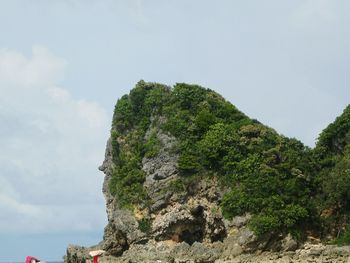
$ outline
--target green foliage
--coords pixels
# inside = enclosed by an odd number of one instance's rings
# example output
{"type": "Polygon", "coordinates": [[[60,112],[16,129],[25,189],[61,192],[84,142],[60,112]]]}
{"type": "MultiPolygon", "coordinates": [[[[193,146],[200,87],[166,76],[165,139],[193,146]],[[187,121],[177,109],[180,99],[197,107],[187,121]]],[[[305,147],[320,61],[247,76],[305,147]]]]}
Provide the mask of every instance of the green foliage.
{"type": "Polygon", "coordinates": [[[199,134],[203,134],[208,130],[210,126],[217,122],[217,120],[216,116],[212,113],[208,107],[203,107],[194,118],[193,123],[195,128],[199,134]]]}
{"type": "Polygon", "coordinates": [[[349,218],[350,214],[350,139],[350,104],[338,118],[332,123],[320,134],[319,139],[313,153],[313,157],[317,173],[315,181],[315,187],[317,190],[316,200],[318,209],[318,213],[322,215],[322,219],[325,224],[325,228],[332,232],[336,232],[344,227],[344,218],[349,218]]]}
{"type": "Polygon", "coordinates": [[[225,186],[231,185],[231,190],[224,195],[221,205],[224,217],[230,218],[248,212],[254,214],[251,224],[252,229],[259,235],[268,232],[291,231],[298,228],[301,223],[306,221],[312,208],[312,204],[309,198],[310,191],[309,174],[303,174],[311,171],[308,160],[310,155],[310,150],[297,140],[285,138],[279,135],[273,130],[253,121],[245,121],[241,121],[227,124],[218,123],[211,126],[198,144],[198,150],[201,154],[202,163],[207,169],[211,169],[221,176],[221,180],[225,186]]]}
{"type": "Polygon", "coordinates": [[[255,233],[258,237],[268,233],[269,234],[274,233],[287,232],[285,231],[292,232],[297,232],[296,224],[299,222],[300,223],[308,217],[308,212],[305,208],[298,205],[288,205],[281,209],[271,210],[271,208],[267,209],[264,213],[260,213],[253,216],[252,220],[249,223],[250,227],[255,233]]]}
{"type": "Polygon", "coordinates": [[[193,189],[198,182],[199,181],[202,179],[200,175],[195,174],[193,175],[187,176],[183,176],[174,180],[172,180],[165,190],[168,191],[174,192],[178,194],[186,195],[192,192],[193,189]]]}
{"type": "Polygon", "coordinates": [[[140,220],[138,220],[138,227],[141,232],[148,233],[152,230],[152,220],[148,218],[143,218],[140,220]]]}
{"type": "Polygon", "coordinates": [[[145,191],[142,185],[145,179],[144,172],[139,168],[135,159],[124,161],[122,166],[115,169],[110,183],[110,190],[112,194],[117,196],[119,207],[125,207],[130,208],[134,204],[143,204],[147,200],[147,196],[145,191]]]}
{"type": "Polygon", "coordinates": [[[148,158],[151,158],[157,156],[160,150],[161,144],[160,140],[158,139],[157,134],[156,132],[152,132],[149,139],[148,140],[144,145],[144,156],[148,158]]]}
{"type": "Polygon", "coordinates": [[[167,113],[167,122],[161,127],[165,130],[169,132],[178,138],[184,138],[184,139],[190,135],[189,132],[189,124],[192,122],[190,112],[186,110],[178,110],[174,108],[171,106],[166,109],[167,113]]]}
{"type": "Polygon", "coordinates": [[[350,105],[347,106],[342,115],[336,118],[336,120],[332,123],[325,129],[323,131],[320,135],[317,144],[317,150],[322,151],[324,155],[333,154],[343,154],[345,146],[350,143],[350,133],[349,135],[350,129],[350,105]]]}
{"type": "Polygon", "coordinates": [[[196,85],[190,85],[183,83],[179,83],[175,85],[173,92],[173,103],[177,104],[180,108],[184,110],[188,110],[193,113],[197,112],[199,105],[205,98],[207,91],[201,87],[196,85]]]}
{"type": "Polygon", "coordinates": [[[341,157],[332,169],[328,169],[321,173],[321,179],[320,183],[322,188],[322,192],[321,195],[323,199],[323,208],[332,207],[343,213],[349,211],[350,207],[350,155],[347,150],[342,158],[341,157]]]}
{"type": "Polygon", "coordinates": [[[204,136],[202,140],[198,142],[199,150],[202,155],[202,161],[205,166],[211,168],[218,168],[222,166],[223,158],[228,155],[229,152],[237,148],[239,141],[239,137],[236,130],[232,125],[220,123],[212,125],[204,136]]]}
{"type": "Polygon", "coordinates": [[[115,163],[118,162],[118,158],[120,153],[120,147],[118,141],[118,133],[114,130],[111,131],[111,136],[112,152],[113,160],[115,163]]]}
{"type": "Polygon", "coordinates": [[[152,113],[161,111],[163,102],[167,100],[167,95],[170,90],[166,86],[140,81],[132,91],[118,100],[114,112],[111,136],[113,161],[115,165],[113,175],[109,185],[111,193],[117,197],[119,206],[124,207],[131,208],[135,205],[147,206],[150,201],[143,186],[145,179],[145,175],[141,168],[141,163],[144,156],[149,157],[153,157],[158,154],[160,143],[155,134],[152,134],[146,144],[144,141],[145,134],[150,124],[150,118],[152,113]]]}
{"type": "Polygon", "coordinates": [[[176,179],[172,181],[171,181],[169,185],[168,184],[168,189],[166,189],[172,192],[178,193],[182,193],[186,192],[186,186],[184,182],[182,182],[184,181],[180,179],[176,179]]]}
{"type": "Polygon", "coordinates": [[[183,142],[185,143],[180,144],[180,154],[178,162],[178,167],[180,172],[184,175],[194,174],[194,173],[198,172],[201,168],[198,157],[198,154],[196,148],[189,141],[183,142]]]}
{"type": "Polygon", "coordinates": [[[350,225],[348,225],[342,233],[334,240],[334,244],[342,246],[346,245],[350,245],[350,225]]]}
{"type": "Polygon", "coordinates": [[[251,125],[242,127],[239,132],[241,135],[239,147],[234,150],[241,151],[242,158],[229,162],[229,157],[224,166],[229,166],[225,169],[227,172],[226,180],[233,182],[236,186],[231,189],[224,197],[222,203],[222,208],[224,216],[228,218],[249,212],[255,214],[250,225],[257,235],[261,235],[267,232],[273,232],[288,231],[296,228],[309,217],[309,212],[313,205],[309,201],[309,184],[302,172],[308,168],[299,160],[307,156],[305,147],[300,147],[301,143],[292,139],[288,139],[278,136],[271,131],[260,126],[252,127],[251,125]],[[275,140],[267,140],[264,138],[270,138],[275,135],[275,140]]]}
{"type": "Polygon", "coordinates": [[[137,125],[145,129],[149,123],[149,118],[152,113],[161,113],[162,108],[169,98],[170,94],[170,89],[166,86],[154,83],[147,83],[141,80],[137,84],[134,89],[131,90],[129,95],[125,95],[118,100],[114,110],[113,123],[113,128],[117,131],[122,134],[137,125]]]}
{"type": "Polygon", "coordinates": [[[250,227],[258,237],[259,237],[267,233],[273,233],[280,229],[281,225],[281,223],[278,218],[278,217],[272,215],[268,215],[260,214],[252,218],[249,224],[250,227]]]}
{"type": "Polygon", "coordinates": [[[123,132],[132,127],[134,119],[133,113],[130,101],[129,100],[129,95],[125,95],[119,99],[115,107],[113,119],[113,127],[117,130],[115,131],[119,131],[123,132]]]}
{"type": "Polygon", "coordinates": [[[172,92],[169,100],[167,104],[163,109],[168,121],[164,124],[163,128],[168,131],[181,140],[185,140],[198,141],[205,133],[210,126],[219,122],[226,123],[238,122],[245,120],[250,120],[245,115],[236,109],[233,105],[226,101],[216,93],[208,89],[202,88],[196,85],[190,85],[182,83],[180,84],[176,84],[172,92]]]}
{"type": "Polygon", "coordinates": [[[245,213],[247,211],[249,211],[250,203],[249,197],[246,192],[241,190],[239,187],[234,187],[231,191],[224,195],[221,205],[222,206],[222,210],[224,217],[229,218],[230,218],[236,215],[241,215],[245,213]]]}

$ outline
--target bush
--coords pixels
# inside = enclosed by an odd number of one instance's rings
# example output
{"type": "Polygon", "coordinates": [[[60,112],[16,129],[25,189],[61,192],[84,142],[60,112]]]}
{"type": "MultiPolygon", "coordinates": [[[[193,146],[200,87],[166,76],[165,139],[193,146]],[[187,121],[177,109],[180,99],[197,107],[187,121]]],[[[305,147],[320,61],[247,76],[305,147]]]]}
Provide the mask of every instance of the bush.
{"type": "Polygon", "coordinates": [[[182,175],[190,175],[196,173],[200,170],[200,166],[198,157],[196,153],[190,149],[183,149],[181,152],[181,153],[178,160],[178,168],[182,175]]]}
{"type": "Polygon", "coordinates": [[[123,133],[132,127],[134,122],[134,116],[131,105],[129,99],[129,95],[125,95],[118,100],[114,110],[113,120],[113,124],[112,124],[116,131],[120,131],[123,133]]]}
{"type": "Polygon", "coordinates": [[[272,215],[268,215],[260,214],[254,216],[249,223],[249,227],[253,230],[257,237],[261,237],[263,235],[268,233],[273,234],[279,231],[281,226],[281,222],[280,222],[278,217],[272,215]]]}
{"type": "Polygon", "coordinates": [[[322,186],[323,194],[325,199],[324,203],[325,207],[332,207],[336,208],[338,212],[345,213],[349,212],[350,206],[350,155],[346,154],[342,159],[340,159],[333,169],[323,175],[322,186]]]}
{"type": "Polygon", "coordinates": [[[334,154],[343,154],[345,146],[350,144],[350,104],[338,118],[325,129],[321,133],[318,140],[316,150],[319,148],[324,147],[325,151],[324,152],[325,155],[334,154]]]}
{"type": "Polygon", "coordinates": [[[120,150],[120,146],[118,142],[118,133],[114,130],[111,131],[111,136],[112,152],[112,158],[114,163],[117,163],[119,159],[120,150]]]}
{"type": "Polygon", "coordinates": [[[176,180],[171,181],[169,185],[168,186],[167,192],[168,191],[178,193],[183,193],[187,191],[186,186],[183,180],[179,179],[174,179],[176,180]]]}
{"type": "Polygon", "coordinates": [[[141,232],[148,233],[152,230],[152,220],[148,218],[143,218],[140,220],[138,220],[138,228],[141,232]]]}
{"type": "Polygon", "coordinates": [[[151,158],[157,156],[160,150],[161,144],[161,143],[157,136],[157,134],[155,131],[151,133],[150,137],[146,143],[144,145],[144,156],[148,158],[151,158]]]}
{"type": "Polygon", "coordinates": [[[234,217],[235,216],[242,215],[246,212],[249,211],[249,205],[250,203],[249,196],[246,195],[246,193],[238,188],[234,188],[233,190],[228,193],[224,195],[221,205],[223,214],[225,218],[229,219],[234,217]]]}
{"type": "Polygon", "coordinates": [[[350,245],[350,225],[348,225],[342,233],[334,240],[334,244],[343,246],[346,245],[350,245]]]}
{"type": "MultiPolygon", "coordinates": [[[[233,182],[232,190],[225,194],[221,205],[224,216],[229,218],[249,212],[255,215],[251,223],[251,227],[257,235],[263,235],[266,231],[277,233],[295,230],[300,226],[301,222],[306,222],[310,214],[309,211],[312,207],[309,196],[309,185],[303,173],[300,169],[303,169],[302,161],[305,155],[304,148],[283,147],[290,142],[282,138],[280,141],[276,140],[274,146],[269,143],[263,143],[258,148],[252,147],[251,141],[241,146],[242,156],[241,160],[237,159],[230,162],[229,158],[225,160],[226,172],[228,173],[224,178],[229,182],[233,182]],[[246,151],[247,155],[243,156],[246,151]],[[228,167],[232,168],[231,172],[228,167]]],[[[246,138],[255,138],[264,135],[261,128],[246,127],[241,134],[246,138]]],[[[268,130],[266,134],[270,136],[268,130]]]]}

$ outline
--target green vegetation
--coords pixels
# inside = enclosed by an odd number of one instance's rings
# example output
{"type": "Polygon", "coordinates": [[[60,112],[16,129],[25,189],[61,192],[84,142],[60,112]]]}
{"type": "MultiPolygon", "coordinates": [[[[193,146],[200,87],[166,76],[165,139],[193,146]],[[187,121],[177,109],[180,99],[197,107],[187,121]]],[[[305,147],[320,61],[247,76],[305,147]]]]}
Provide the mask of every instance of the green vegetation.
{"type": "Polygon", "coordinates": [[[205,176],[215,176],[226,191],[221,202],[221,208],[224,216],[228,218],[247,213],[253,214],[250,224],[251,229],[259,236],[269,233],[294,233],[298,236],[307,229],[323,234],[340,230],[349,223],[350,194],[350,107],[346,108],[343,114],[323,131],[315,149],[310,149],[297,140],[281,136],[274,130],[245,115],[215,92],[196,85],[176,84],[172,89],[163,85],[140,81],[130,93],[119,99],[115,108],[111,137],[113,150],[114,171],[110,185],[111,192],[117,196],[119,205],[123,207],[148,206],[150,201],[143,187],[145,176],[141,168],[142,157],[154,158],[158,155],[161,145],[157,135],[159,128],[171,134],[179,140],[175,150],[179,153],[178,167],[181,177],[170,184],[169,189],[173,191],[189,193],[196,181],[205,176]],[[152,130],[145,136],[150,126],[152,130]]]}
{"type": "Polygon", "coordinates": [[[334,244],[341,245],[350,245],[350,225],[348,225],[342,233],[334,240],[334,244]]]}
{"type": "Polygon", "coordinates": [[[317,152],[321,154],[323,158],[330,157],[333,155],[343,155],[345,147],[350,144],[350,104],[344,111],[342,115],[336,118],[336,120],[332,123],[320,134],[316,148],[317,152]]]}
{"type": "Polygon", "coordinates": [[[150,158],[157,156],[159,152],[161,145],[161,143],[157,136],[157,134],[156,132],[152,132],[148,140],[144,145],[145,152],[144,155],[145,157],[150,158]]]}
{"type": "Polygon", "coordinates": [[[200,180],[202,180],[202,177],[199,177],[199,175],[194,175],[190,176],[184,176],[171,181],[167,188],[164,190],[174,192],[179,194],[183,194],[185,195],[192,192],[196,184],[200,180]]]}
{"type": "Polygon", "coordinates": [[[170,89],[164,85],[145,83],[144,81],[140,81],[129,95],[125,95],[119,99],[115,107],[112,126],[111,139],[114,168],[113,175],[109,186],[111,193],[117,196],[119,207],[132,208],[135,204],[143,207],[148,205],[149,199],[143,185],[145,178],[144,172],[141,170],[143,156],[150,157],[154,157],[159,152],[160,143],[156,136],[156,133],[152,133],[148,141],[144,141],[145,134],[150,124],[150,115],[161,114],[163,105],[170,93],[170,89]]]}
{"type": "MultiPolygon", "coordinates": [[[[318,209],[327,232],[333,232],[334,235],[342,231],[346,226],[350,224],[350,104],[339,117],[332,123],[320,134],[318,142],[314,150],[314,160],[317,165],[318,173],[316,179],[316,183],[318,191],[317,196],[317,203],[318,209]]],[[[345,236],[341,236],[340,239],[344,240],[345,236]]],[[[341,243],[342,241],[336,241],[341,243]]]]}
{"type": "Polygon", "coordinates": [[[148,218],[143,218],[140,220],[138,220],[138,226],[139,230],[145,233],[149,233],[151,230],[152,220],[148,218]]]}
{"type": "Polygon", "coordinates": [[[219,136],[222,141],[215,141],[209,132],[211,139],[207,142],[216,142],[206,152],[211,154],[205,159],[210,161],[209,166],[215,167],[222,176],[226,185],[232,185],[231,191],[226,194],[222,201],[222,208],[224,216],[229,218],[249,212],[253,214],[251,222],[251,227],[257,235],[274,232],[289,231],[302,225],[309,216],[312,206],[309,196],[310,191],[308,175],[303,174],[309,170],[306,160],[309,154],[309,149],[304,147],[298,140],[281,137],[272,130],[259,124],[243,126],[238,130],[222,127],[221,131],[226,133],[219,136]],[[213,149],[218,149],[220,154],[213,149]]]}

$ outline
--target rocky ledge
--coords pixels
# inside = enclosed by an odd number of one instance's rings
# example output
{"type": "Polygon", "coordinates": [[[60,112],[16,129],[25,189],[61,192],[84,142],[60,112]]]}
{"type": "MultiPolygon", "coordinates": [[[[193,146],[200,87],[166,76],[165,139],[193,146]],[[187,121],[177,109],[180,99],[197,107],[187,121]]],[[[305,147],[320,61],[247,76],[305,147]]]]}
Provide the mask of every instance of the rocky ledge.
{"type": "MultiPolygon", "coordinates": [[[[152,242],[142,245],[133,245],[120,257],[116,257],[112,256],[107,253],[99,258],[99,263],[137,263],[141,262],[150,263],[226,263],[252,263],[256,262],[267,263],[291,263],[295,262],[306,263],[346,263],[350,262],[350,246],[340,247],[329,245],[306,243],[300,248],[293,251],[276,252],[258,251],[254,253],[244,253],[241,247],[236,244],[229,244],[229,242],[217,242],[207,247],[201,243],[196,242],[191,245],[184,242],[178,243],[166,241],[160,242],[152,242]]],[[[77,262],[85,262],[90,263],[92,259],[88,256],[86,248],[70,247],[68,250],[72,258],[81,259],[77,262]]]]}

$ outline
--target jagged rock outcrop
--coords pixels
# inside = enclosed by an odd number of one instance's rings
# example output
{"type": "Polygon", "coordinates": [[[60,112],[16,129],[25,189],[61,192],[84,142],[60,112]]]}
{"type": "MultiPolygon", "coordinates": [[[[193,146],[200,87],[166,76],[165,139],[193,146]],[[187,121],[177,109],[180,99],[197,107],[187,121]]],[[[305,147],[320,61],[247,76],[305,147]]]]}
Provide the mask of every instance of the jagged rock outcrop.
{"type": "Polygon", "coordinates": [[[101,247],[99,243],[98,245],[90,247],[86,247],[74,245],[69,245],[67,248],[67,253],[64,257],[64,262],[69,263],[84,263],[91,259],[91,258],[89,255],[89,251],[93,250],[97,250],[101,247]]]}
{"type": "Polygon", "coordinates": [[[199,87],[182,84],[174,91],[165,86],[140,81],[130,94],[122,97],[116,105],[110,137],[107,143],[104,162],[99,168],[105,175],[102,190],[105,198],[108,222],[101,243],[91,248],[72,246],[67,247],[66,263],[81,263],[91,260],[87,252],[96,249],[106,250],[99,262],[287,262],[346,262],[350,254],[350,249],[323,245],[314,235],[310,212],[316,210],[309,197],[313,166],[308,164],[310,152],[301,142],[281,136],[273,130],[246,116],[216,93],[199,87]],[[307,239],[319,241],[304,243],[307,239]],[[291,233],[299,235],[298,241],[291,233]]]}
{"type": "MultiPolygon", "coordinates": [[[[144,262],[149,255],[148,261],[152,263],[152,257],[150,251],[162,248],[165,258],[181,258],[189,260],[193,257],[201,258],[202,262],[210,262],[218,258],[224,250],[226,254],[234,255],[243,252],[244,246],[254,240],[254,234],[245,227],[249,216],[243,217],[237,217],[230,221],[223,219],[218,203],[222,195],[219,189],[217,180],[206,178],[192,183],[191,189],[184,191],[176,191],[172,186],[179,178],[177,164],[178,155],[175,150],[177,142],[174,137],[157,128],[156,134],[161,146],[157,155],[152,157],[144,157],[142,161],[142,168],[146,175],[144,185],[152,204],[149,209],[139,209],[132,210],[119,208],[118,202],[109,191],[109,184],[113,173],[112,148],[111,139],[108,139],[104,162],[99,168],[105,175],[102,191],[105,197],[108,222],[104,232],[104,238],[100,245],[111,256],[120,256],[125,252],[122,258],[128,258],[136,256],[133,251],[137,250],[138,258],[135,262],[144,262]],[[146,215],[150,218],[151,228],[146,234],[139,229],[140,221],[146,215]],[[173,244],[173,249],[162,244],[173,244]],[[227,242],[222,243],[226,238],[227,242]]],[[[80,263],[89,258],[87,253],[92,249],[75,246],[68,246],[66,263],[80,263]]],[[[151,124],[146,136],[146,140],[153,128],[151,124]]]]}
{"type": "MultiPolygon", "coordinates": [[[[156,135],[160,142],[161,146],[157,155],[152,157],[144,157],[142,161],[142,168],[145,173],[145,178],[144,186],[150,199],[152,205],[148,208],[144,209],[140,208],[136,210],[132,211],[125,209],[119,209],[116,200],[114,200],[109,192],[108,185],[112,170],[113,162],[111,163],[110,140],[107,147],[105,160],[101,168],[106,174],[103,191],[106,198],[107,206],[107,210],[109,222],[105,230],[104,243],[103,248],[107,251],[111,251],[107,244],[114,243],[116,248],[119,244],[120,250],[124,250],[130,245],[136,243],[142,243],[149,240],[162,241],[172,240],[180,243],[184,241],[191,245],[195,242],[207,242],[222,241],[227,235],[224,220],[219,211],[218,202],[221,195],[218,191],[217,182],[214,180],[202,180],[194,183],[190,192],[177,192],[171,188],[172,184],[178,180],[178,173],[177,164],[178,154],[173,150],[176,146],[177,142],[174,137],[156,128],[156,135]],[[146,234],[139,230],[139,223],[145,216],[149,217],[151,228],[146,234]],[[120,237],[122,237],[123,242],[120,242],[120,237]],[[115,235],[118,229],[119,234],[115,235]]],[[[145,134],[145,140],[150,136],[151,130],[155,129],[151,123],[149,131],[145,134]]]]}
{"type": "MultiPolygon", "coordinates": [[[[170,242],[153,242],[145,244],[134,244],[120,257],[115,257],[105,254],[99,258],[99,263],[137,263],[141,262],[148,263],[238,263],[253,263],[257,262],[266,263],[346,263],[350,262],[350,247],[340,247],[329,245],[306,243],[300,248],[294,251],[276,252],[264,251],[258,251],[255,253],[242,253],[241,247],[237,245],[233,245],[226,241],[213,243],[211,246],[206,246],[201,243],[196,242],[191,245],[184,242],[180,243],[170,242]]],[[[92,263],[92,258],[86,260],[77,262],[83,262],[92,263]]]]}

